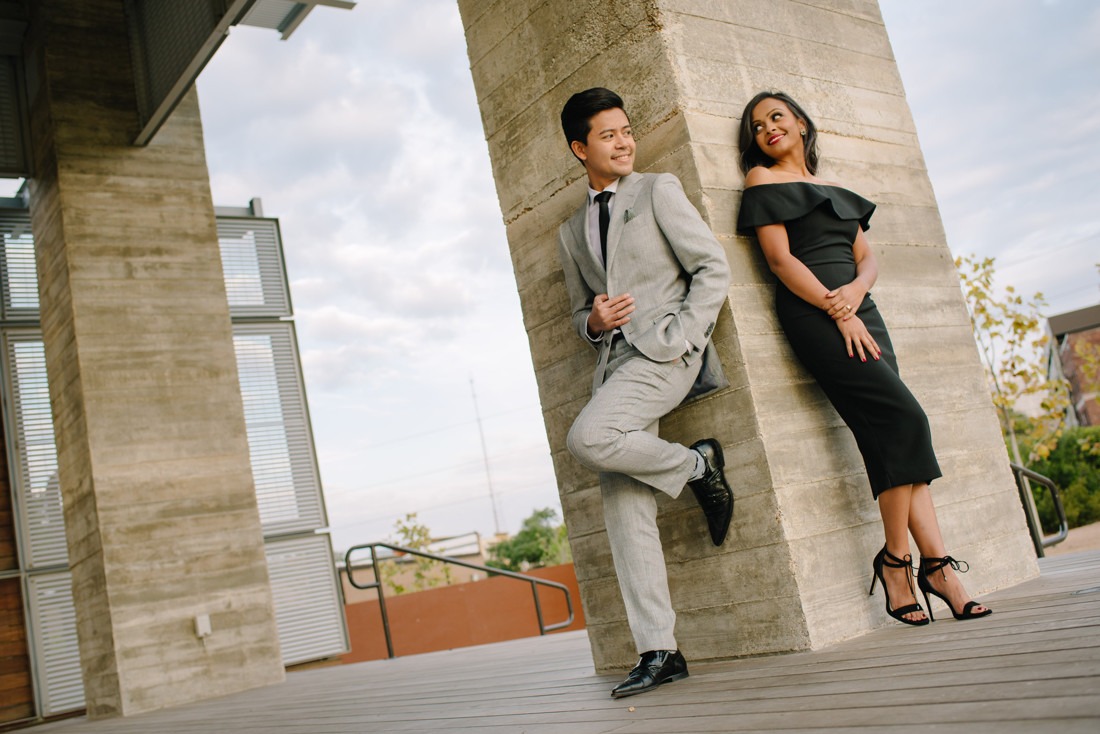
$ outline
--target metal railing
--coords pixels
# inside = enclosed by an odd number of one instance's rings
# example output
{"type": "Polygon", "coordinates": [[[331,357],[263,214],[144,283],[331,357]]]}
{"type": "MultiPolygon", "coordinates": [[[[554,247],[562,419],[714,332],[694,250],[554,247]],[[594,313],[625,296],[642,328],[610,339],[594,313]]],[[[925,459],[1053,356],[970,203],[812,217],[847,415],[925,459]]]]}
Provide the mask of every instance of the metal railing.
{"type": "Polygon", "coordinates": [[[381,616],[389,659],[395,657],[390,626],[379,568],[378,548],[383,548],[401,554],[420,557],[485,572],[490,574],[519,580],[530,584],[539,628],[540,635],[570,626],[573,622],[575,616],[570,591],[565,585],[544,579],[447,557],[422,551],[380,542],[352,546],[346,551],[344,559],[348,582],[356,589],[364,590],[377,589],[381,616]],[[558,589],[564,593],[569,617],[564,621],[548,625],[544,622],[542,609],[538,593],[538,585],[558,589]],[[355,581],[352,554],[366,549],[370,549],[371,567],[375,581],[363,585],[355,581]]]}
{"type": "Polygon", "coordinates": [[[1068,523],[1061,498],[1060,490],[1051,479],[1015,463],[1010,463],[1020,495],[1034,546],[1038,557],[1042,559],[1045,555],[1044,549],[1065,540],[1068,535],[1068,523]],[[1044,535],[1040,521],[1035,510],[1029,482],[1035,482],[1047,488],[1051,495],[1059,526],[1058,531],[1052,535],[1044,535]]]}

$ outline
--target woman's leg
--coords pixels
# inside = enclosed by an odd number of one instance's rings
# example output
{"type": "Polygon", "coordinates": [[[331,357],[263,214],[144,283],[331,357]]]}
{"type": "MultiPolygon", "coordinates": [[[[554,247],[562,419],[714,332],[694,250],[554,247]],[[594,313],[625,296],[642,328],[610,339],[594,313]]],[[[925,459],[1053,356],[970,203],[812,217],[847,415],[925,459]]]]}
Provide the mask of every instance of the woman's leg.
{"type": "MultiPolygon", "coordinates": [[[[948,555],[943,541],[928,484],[912,485],[908,519],[908,529],[912,534],[922,558],[941,558],[948,555]]],[[[962,610],[971,599],[952,568],[948,565],[941,570],[928,575],[928,580],[937,591],[945,595],[954,610],[962,610]]],[[[972,611],[976,614],[986,610],[985,606],[978,606],[972,611]]]]}
{"type": "MultiPolygon", "coordinates": [[[[884,491],[877,497],[884,528],[887,552],[900,559],[910,554],[909,545],[909,519],[911,512],[911,501],[914,485],[901,485],[884,491]]],[[[891,609],[898,609],[916,602],[912,584],[912,576],[909,568],[893,568],[884,566],[883,573],[886,590],[888,594],[891,609]]],[[[903,615],[907,620],[915,621],[925,619],[928,615],[923,611],[915,611],[903,615]]]]}

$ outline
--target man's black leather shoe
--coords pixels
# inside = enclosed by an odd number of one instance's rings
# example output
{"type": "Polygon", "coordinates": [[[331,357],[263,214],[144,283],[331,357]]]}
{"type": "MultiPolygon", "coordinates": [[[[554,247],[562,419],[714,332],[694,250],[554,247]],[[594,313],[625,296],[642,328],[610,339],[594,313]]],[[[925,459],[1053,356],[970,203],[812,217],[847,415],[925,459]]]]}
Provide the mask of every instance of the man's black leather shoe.
{"type": "Polygon", "coordinates": [[[700,453],[704,459],[706,468],[702,477],[688,483],[695,495],[706,517],[711,538],[715,546],[720,546],[724,541],[733,515],[734,497],[723,473],[724,459],[722,449],[717,440],[711,438],[697,441],[690,448],[700,453]]]}
{"type": "Polygon", "coordinates": [[[611,691],[612,698],[621,698],[646,692],[664,683],[676,681],[688,677],[686,661],[680,651],[656,650],[642,653],[639,662],[630,672],[625,680],[611,691]]]}

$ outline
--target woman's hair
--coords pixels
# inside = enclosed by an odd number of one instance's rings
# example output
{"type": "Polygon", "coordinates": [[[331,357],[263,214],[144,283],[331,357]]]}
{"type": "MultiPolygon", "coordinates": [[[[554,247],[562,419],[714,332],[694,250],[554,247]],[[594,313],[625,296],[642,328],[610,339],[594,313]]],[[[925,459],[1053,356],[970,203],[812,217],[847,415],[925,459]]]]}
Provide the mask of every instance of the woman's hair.
{"type": "Polygon", "coordinates": [[[776,162],[758,146],[752,123],[752,114],[754,109],[761,101],[771,98],[781,101],[786,104],[791,111],[805,126],[806,134],[803,140],[806,167],[811,174],[816,174],[819,158],[816,144],[817,140],[816,126],[800,105],[785,93],[777,91],[763,91],[754,96],[744,108],[739,129],[739,167],[744,175],[755,166],[771,167],[776,162]]]}

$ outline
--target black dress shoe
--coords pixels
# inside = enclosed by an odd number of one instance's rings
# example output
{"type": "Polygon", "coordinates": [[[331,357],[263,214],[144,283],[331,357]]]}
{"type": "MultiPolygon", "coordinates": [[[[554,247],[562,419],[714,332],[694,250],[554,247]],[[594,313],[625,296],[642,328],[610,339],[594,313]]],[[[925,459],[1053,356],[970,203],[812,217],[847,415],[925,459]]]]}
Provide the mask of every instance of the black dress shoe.
{"type": "Polygon", "coordinates": [[[724,541],[732,518],[734,506],[734,496],[723,474],[724,458],[721,446],[716,439],[703,439],[693,444],[690,448],[700,453],[704,459],[706,468],[702,477],[688,483],[695,495],[706,517],[711,538],[715,546],[720,546],[724,541]]]}
{"type": "Polygon", "coordinates": [[[686,661],[680,651],[656,650],[642,653],[639,662],[630,672],[625,680],[611,691],[612,698],[621,698],[646,692],[664,683],[676,681],[688,677],[686,661]]]}

